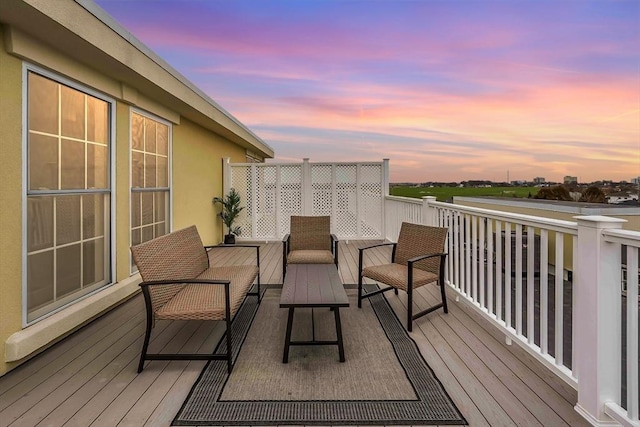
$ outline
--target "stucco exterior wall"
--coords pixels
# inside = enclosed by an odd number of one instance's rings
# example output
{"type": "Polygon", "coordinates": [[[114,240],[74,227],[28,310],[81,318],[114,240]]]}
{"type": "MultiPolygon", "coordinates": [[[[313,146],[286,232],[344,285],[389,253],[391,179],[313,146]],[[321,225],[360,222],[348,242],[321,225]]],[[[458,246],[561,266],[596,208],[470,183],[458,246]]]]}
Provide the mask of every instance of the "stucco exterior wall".
{"type": "Polygon", "coordinates": [[[229,156],[232,162],[244,162],[246,150],[231,142],[186,120],[182,120],[180,126],[174,126],[172,147],[173,151],[172,181],[173,187],[173,229],[179,229],[195,224],[205,245],[221,243],[223,233],[221,220],[216,215],[216,207],[212,202],[213,196],[222,196],[223,189],[222,176],[222,159],[229,156]]]}
{"type": "MultiPolygon", "coordinates": [[[[6,27],[0,25],[0,151],[1,155],[0,180],[0,344],[4,343],[11,334],[21,328],[22,318],[22,263],[21,259],[22,243],[22,223],[21,219],[22,193],[22,87],[22,61],[6,53],[5,44],[6,27]]],[[[10,366],[4,363],[4,345],[0,345],[0,374],[6,371],[10,366]]]]}
{"type": "Polygon", "coordinates": [[[183,117],[167,105],[158,102],[154,92],[144,91],[119,83],[116,76],[104,75],[101,71],[76,62],[60,52],[50,49],[18,31],[8,31],[6,26],[0,25],[0,142],[1,166],[0,171],[0,338],[0,376],[139,291],[139,274],[131,275],[129,250],[130,240],[130,116],[132,108],[158,116],[172,124],[172,172],[172,230],[196,224],[206,245],[220,243],[223,234],[221,221],[217,217],[211,198],[222,195],[222,158],[229,157],[235,162],[245,162],[246,148],[183,117]],[[72,80],[115,99],[115,129],[113,197],[115,216],[113,232],[115,239],[113,284],[89,296],[30,326],[23,328],[22,228],[23,184],[23,137],[22,133],[23,95],[22,76],[24,62],[53,71],[59,77],[72,80]]]}

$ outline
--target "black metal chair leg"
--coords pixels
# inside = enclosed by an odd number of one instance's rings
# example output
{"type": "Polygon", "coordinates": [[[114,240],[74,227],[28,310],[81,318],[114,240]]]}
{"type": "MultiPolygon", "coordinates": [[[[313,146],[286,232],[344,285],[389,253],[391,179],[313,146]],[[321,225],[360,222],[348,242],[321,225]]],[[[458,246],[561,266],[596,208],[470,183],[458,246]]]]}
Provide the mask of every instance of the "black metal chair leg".
{"type": "Polygon", "coordinates": [[[413,319],[412,312],[412,288],[410,283],[407,290],[407,299],[408,297],[407,306],[407,328],[408,332],[412,332],[412,323],[413,319]]]}
{"type": "Polygon", "coordinates": [[[359,251],[358,272],[358,308],[362,308],[362,291],[363,281],[362,277],[363,263],[363,251],[361,250],[359,251]]]}
{"type": "Polygon", "coordinates": [[[233,366],[232,365],[232,351],[231,324],[230,299],[230,293],[229,284],[225,284],[225,303],[226,311],[225,309],[226,323],[226,329],[227,338],[226,336],[227,346],[227,357],[228,373],[231,374],[233,366]]]}
{"type": "Polygon", "coordinates": [[[142,350],[140,358],[137,373],[141,373],[144,367],[144,364],[148,348],[152,326],[152,319],[149,317],[147,317],[147,323],[144,341],[142,350]]]}
{"type": "Polygon", "coordinates": [[[441,277],[440,282],[440,287],[444,313],[448,313],[448,309],[447,302],[446,293],[444,281],[441,277]]]}

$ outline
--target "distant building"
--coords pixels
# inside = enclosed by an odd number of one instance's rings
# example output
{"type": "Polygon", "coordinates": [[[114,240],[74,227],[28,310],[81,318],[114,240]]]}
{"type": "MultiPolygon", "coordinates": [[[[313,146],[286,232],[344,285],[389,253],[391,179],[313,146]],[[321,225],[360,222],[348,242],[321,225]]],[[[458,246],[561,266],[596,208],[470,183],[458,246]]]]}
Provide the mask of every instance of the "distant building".
{"type": "Polygon", "coordinates": [[[540,184],[545,183],[545,178],[543,177],[536,177],[533,179],[533,183],[536,184],[540,184]]]}
{"type": "Polygon", "coordinates": [[[607,199],[608,203],[613,204],[624,204],[628,202],[633,202],[633,201],[637,202],[639,198],[639,194],[620,193],[616,193],[618,194],[612,194],[607,197],[607,199]]]}
{"type": "Polygon", "coordinates": [[[640,175],[639,177],[633,178],[631,178],[631,183],[636,185],[640,185],[640,175]]]}
{"type": "Polygon", "coordinates": [[[566,184],[577,184],[578,180],[577,177],[573,176],[565,176],[563,179],[563,183],[566,184]]]}

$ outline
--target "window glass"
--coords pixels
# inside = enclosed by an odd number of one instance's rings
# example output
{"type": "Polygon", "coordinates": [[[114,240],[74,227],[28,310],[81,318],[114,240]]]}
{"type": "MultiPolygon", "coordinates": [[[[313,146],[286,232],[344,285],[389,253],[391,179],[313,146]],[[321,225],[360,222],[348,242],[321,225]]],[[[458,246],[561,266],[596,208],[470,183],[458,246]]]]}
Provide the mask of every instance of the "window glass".
{"type": "Polygon", "coordinates": [[[58,189],[58,179],[59,163],[58,159],[59,139],[51,136],[34,133],[30,134],[28,151],[29,155],[28,165],[29,175],[29,188],[32,190],[51,190],[58,189]]]}
{"type": "Polygon", "coordinates": [[[27,251],[31,253],[37,251],[45,249],[52,248],[54,243],[54,210],[53,197],[40,197],[34,196],[27,199],[27,251]]]}
{"type": "Polygon", "coordinates": [[[56,214],[56,244],[62,245],[81,240],[81,195],[75,195],[73,196],[59,196],[55,198],[56,214]]]}
{"type": "Polygon", "coordinates": [[[87,188],[105,189],[108,185],[108,151],[106,146],[94,144],[87,144],[87,188]]]}
{"type": "MultiPolygon", "coordinates": [[[[131,244],[135,245],[165,234],[169,231],[169,222],[170,162],[169,158],[170,146],[170,126],[148,116],[133,112],[131,122],[131,244]]],[[[132,272],[136,269],[132,261],[132,272]]]]}
{"type": "Polygon", "coordinates": [[[87,140],[105,145],[107,144],[109,132],[108,107],[107,102],[93,97],[87,97],[87,140]]]}
{"type": "Polygon", "coordinates": [[[26,247],[26,268],[27,322],[32,322],[110,282],[110,180],[109,175],[111,103],[32,71],[28,71],[27,124],[27,174],[29,181],[27,192],[26,247]]]}
{"type": "Polygon", "coordinates": [[[59,248],[57,251],[56,262],[56,297],[60,298],[81,289],[81,244],[72,244],[72,245],[59,248]]]}
{"type": "Polygon", "coordinates": [[[85,94],[69,87],[61,85],[61,135],[67,137],[75,138],[85,140],[85,122],[86,118],[85,103],[85,94]]]}
{"type": "Polygon", "coordinates": [[[85,143],[71,140],[63,139],[61,143],[60,188],[61,189],[85,189],[85,143]]]}
{"type": "Polygon", "coordinates": [[[30,78],[28,87],[29,99],[28,97],[29,109],[29,114],[28,123],[30,131],[35,132],[42,132],[55,135],[58,135],[59,99],[59,85],[55,82],[46,78],[38,76],[39,78],[30,78]]]}

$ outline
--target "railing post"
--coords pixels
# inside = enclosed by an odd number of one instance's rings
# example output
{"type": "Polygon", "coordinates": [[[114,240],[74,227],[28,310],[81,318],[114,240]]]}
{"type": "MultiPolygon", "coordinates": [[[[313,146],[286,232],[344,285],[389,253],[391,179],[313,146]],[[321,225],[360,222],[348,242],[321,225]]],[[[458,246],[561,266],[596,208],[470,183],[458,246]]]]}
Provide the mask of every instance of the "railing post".
{"type": "Polygon", "coordinates": [[[229,157],[224,157],[222,160],[223,164],[222,166],[223,172],[223,196],[228,194],[232,185],[231,181],[232,177],[230,159],[229,157]]]}
{"type": "Polygon", "coordinates": [[[304,158],[302,165],[302,181],[301,185],[302,197],[302,214],[307,216],[313,214],[313,192],[312,179],[311,166],[309,162],[309,158],[304,158]]]}
{"type": "Polygon", "coordinates": [[[389,176],[389,159],[383,159],[383,196],[387,196],[390,194],[389,191],[389,185],[390,181],[389,176]]]}
{"type": "Polygon", "coordinates": [[[620,347],[621,327],[621,253],[620,245],[604,242],[603,229],[620,229],[625,220],[601,216],[577,216],[578,231],[577,269],[574,290],[576,303],[574,309],[576,322],[573,326],[574,342],[573,350],[576,355],[576,364],[574,368],[578,377],[578,401],[574,409],[594,426],[611,424],[612,420],[605,413],[605,402],[609,401],[620,402],[620,393],[621,351],[620,347]]]}
{"type": "Polygon", "coordinates": [[[434,202],[438,199],[434,196],[422,196],[422,224],[432,226],[437,226],[437,212],[436,208],[430,205],[431,202],[434,202]]]}

